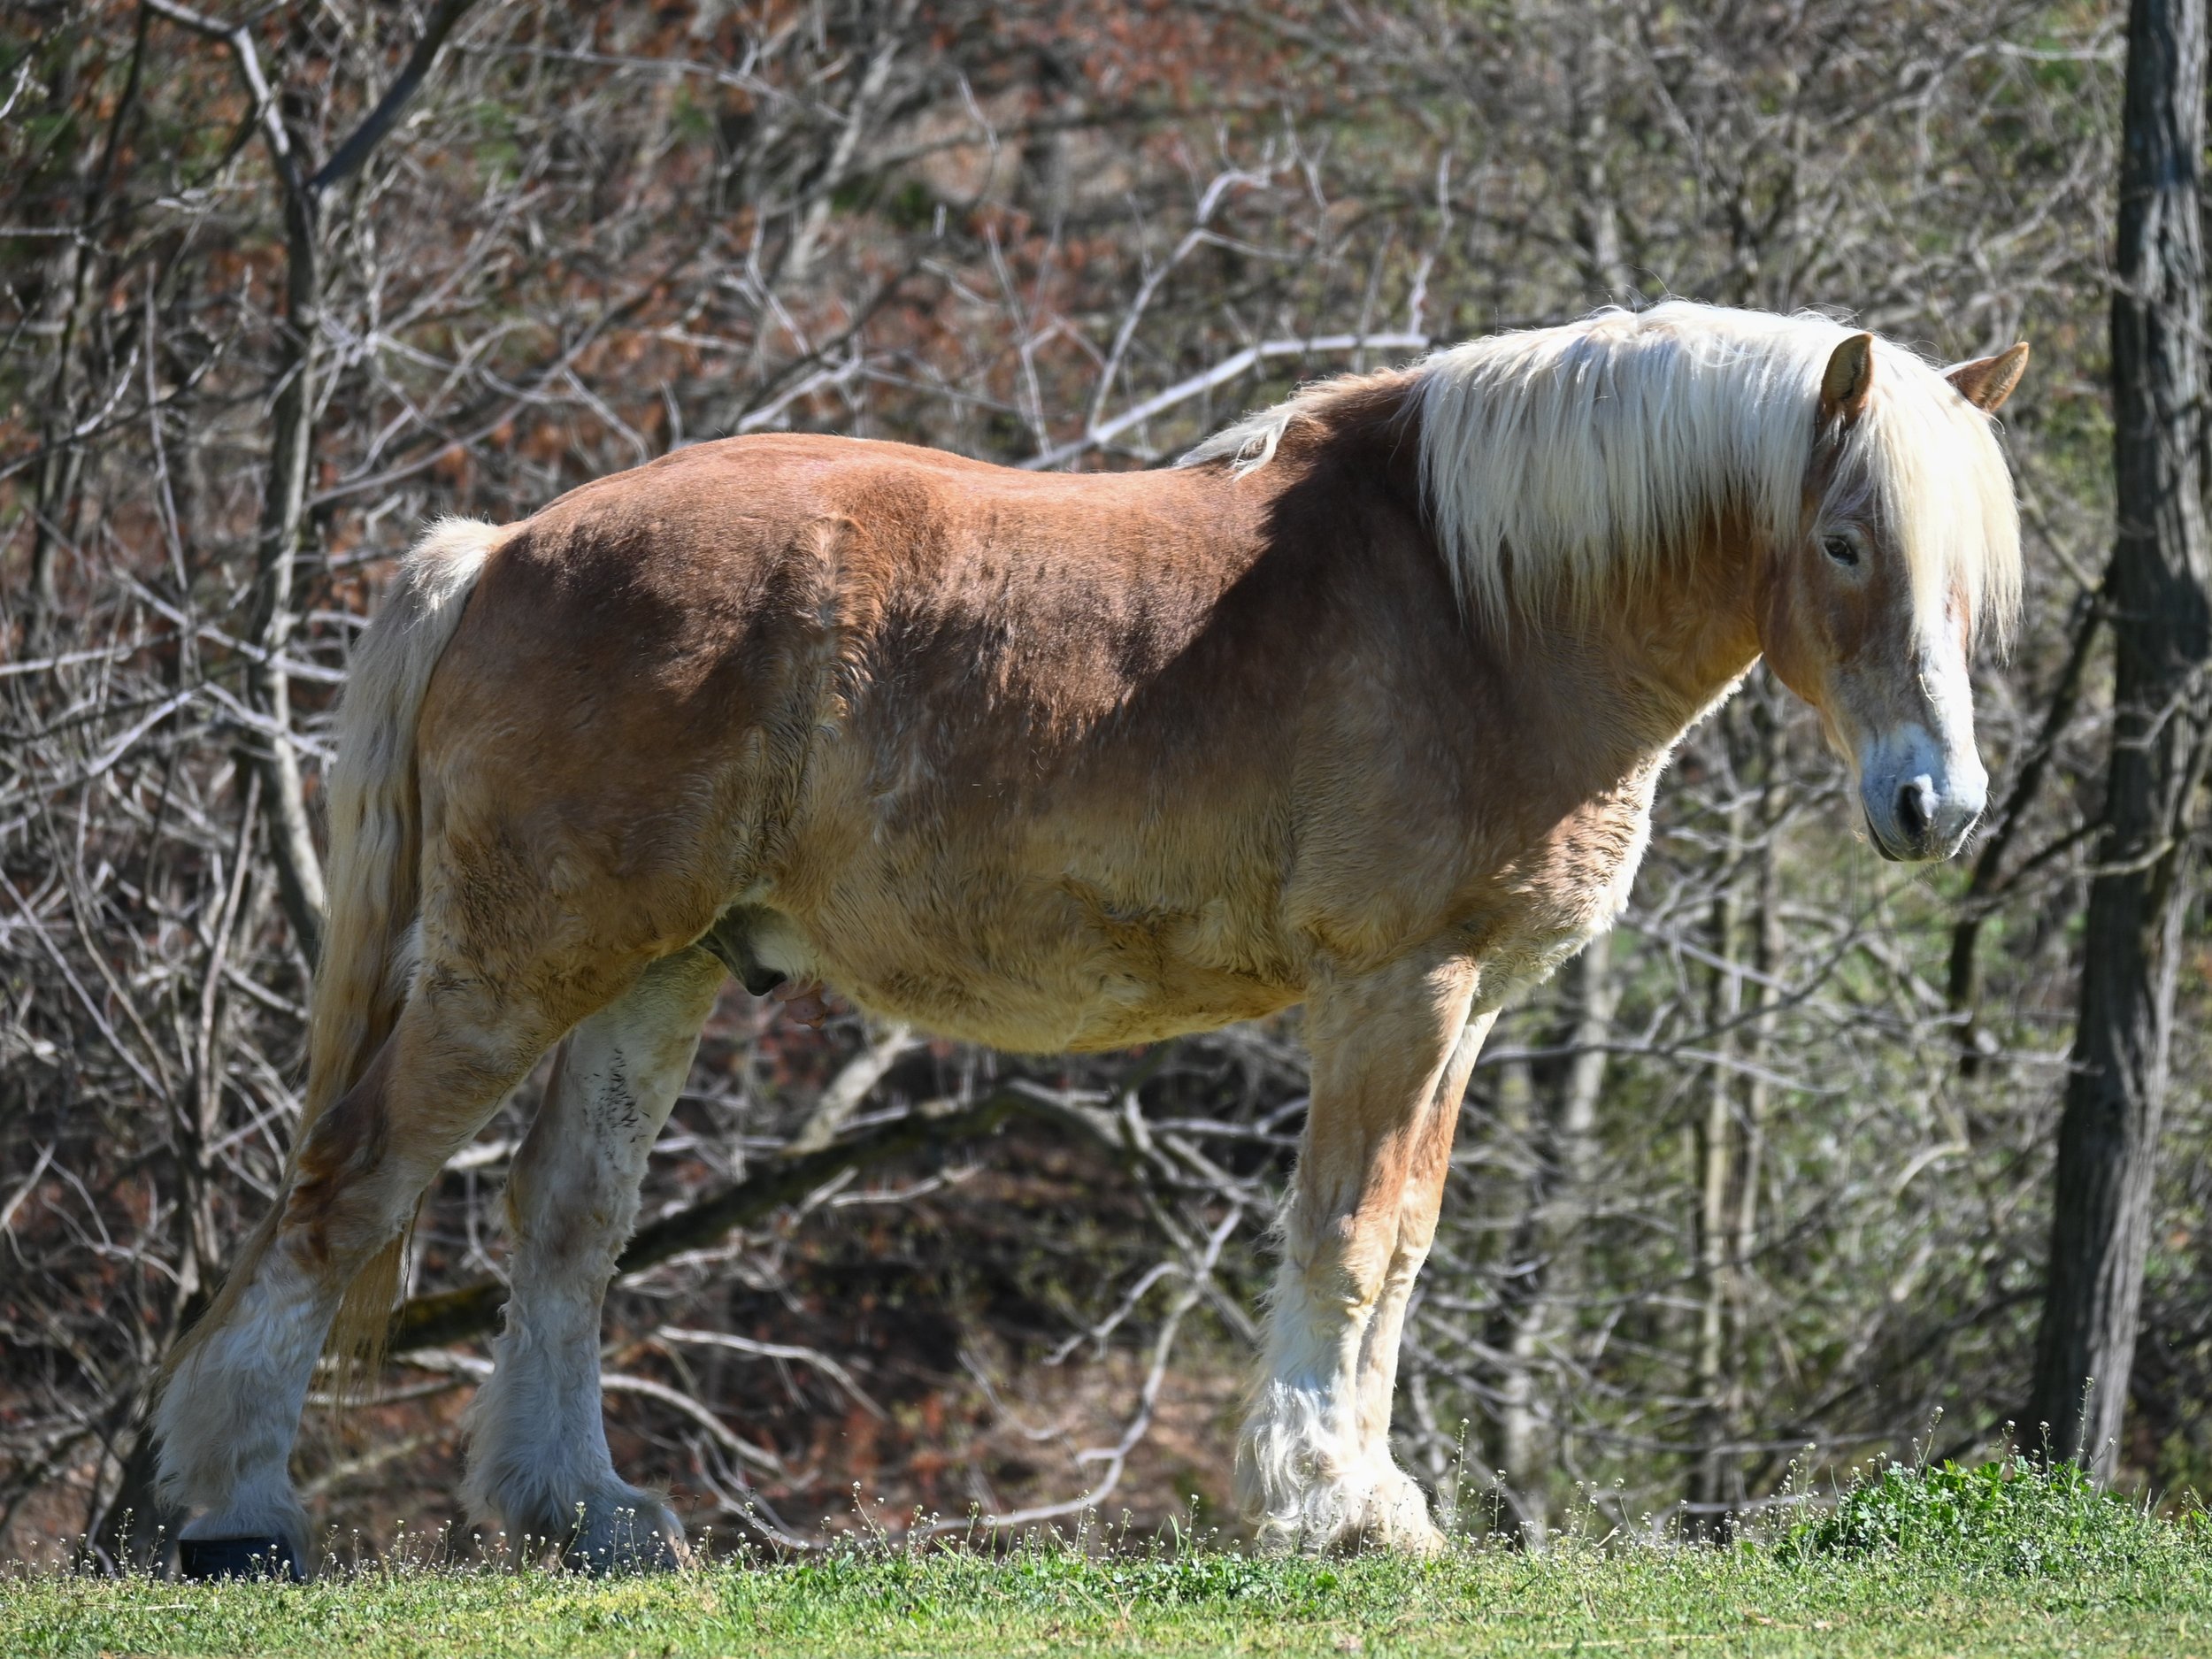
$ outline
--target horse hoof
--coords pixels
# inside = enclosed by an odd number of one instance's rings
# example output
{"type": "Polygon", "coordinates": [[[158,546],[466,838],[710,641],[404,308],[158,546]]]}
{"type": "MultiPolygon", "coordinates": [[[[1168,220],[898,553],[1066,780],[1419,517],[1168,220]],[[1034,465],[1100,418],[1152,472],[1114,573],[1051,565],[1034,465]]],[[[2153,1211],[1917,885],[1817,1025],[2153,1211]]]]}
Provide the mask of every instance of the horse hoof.
{"type": "Polygon", "coordinates": [[[191,1581],[282,1578],[293,1583],[305,1583],[305,1577],[288,1540],[273,1537],[245,1537],[223,1539],[190,1539],[179,1540],[178,1577],[191,1581]]]}

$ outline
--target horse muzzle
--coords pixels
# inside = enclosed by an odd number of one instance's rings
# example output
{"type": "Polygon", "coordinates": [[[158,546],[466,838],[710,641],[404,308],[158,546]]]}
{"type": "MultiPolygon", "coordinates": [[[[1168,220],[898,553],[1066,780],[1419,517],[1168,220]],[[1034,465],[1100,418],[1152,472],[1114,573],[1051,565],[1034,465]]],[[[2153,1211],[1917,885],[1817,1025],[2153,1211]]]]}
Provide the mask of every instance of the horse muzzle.
{"type": "Polygon", "coordinates": [[[1986,804],[1987,774],[1970,749],[1961,766],[1949,766],[1928,733],[1915,726],[1896,739],[1882,741],[1862,764],[1861,797],[1870,834],[1879,854],[1896,862],[1926,862],[1950,857],[1957,851],[1979,818],[1986,804]]]}

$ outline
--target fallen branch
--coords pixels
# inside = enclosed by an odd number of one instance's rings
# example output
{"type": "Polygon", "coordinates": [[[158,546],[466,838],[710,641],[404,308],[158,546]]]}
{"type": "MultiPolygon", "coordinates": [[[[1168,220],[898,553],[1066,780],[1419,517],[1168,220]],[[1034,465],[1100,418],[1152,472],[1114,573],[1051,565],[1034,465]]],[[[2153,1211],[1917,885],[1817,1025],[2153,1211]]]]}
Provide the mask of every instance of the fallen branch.
{"type": "MultiPolygon", "coordinates": [[[[931,1145],[974,1140],[990,1133],[1018,1110],[1040,1110],[1057,1102],[1048,1092],[1017,1083],[1008,1085],[972,1107],[934,1110],[926,1105],[869,1134],[817,1151],[780,1160],[710,1197],[641,1227],[617,1261],[617,1282],[693,1250],[713,1246],[733,1231],[802,1201],[846,1172],[895,1159],[931,1145]]],[[[394,1352],[434,1348],[479,1336],[493,1329],[510,1294],[507,1285],[489,1281],[408,1300],[396,1314],[390,1347],[394,1352]]]]}

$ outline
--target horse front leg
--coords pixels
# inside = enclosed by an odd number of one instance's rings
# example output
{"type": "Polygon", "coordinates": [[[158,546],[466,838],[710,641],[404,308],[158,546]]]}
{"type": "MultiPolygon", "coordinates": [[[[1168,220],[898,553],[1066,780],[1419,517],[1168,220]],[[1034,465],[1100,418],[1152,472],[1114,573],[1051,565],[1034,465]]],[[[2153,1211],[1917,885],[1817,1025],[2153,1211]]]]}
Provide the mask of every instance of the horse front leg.
{"type": "Polygon", "coordinates": [[[562,1043],[543,1102],[517,1156],[504,1198],[511,1248],[511,1296],[494,1349],[495,1370],[465,1415],[470,1463],[463,1494],[473,1521],[503,1528],[514,1543],[560,1544],[566,1563],[595,1572],[676,1566],[688,1559],[683,1528],[659,1494],[629,1485],[615,1472],[603,1428],[600,1364],[601,1306],[619,1252],[634,1229],[647,1159],[689,1071],[699,1033],[726,977],[721,962],[696,948],[655,963],[624,997],[580,1023],[562,1043]]]}
{"type": "Polygon", "coordinates": [[[1317,993],[1308,1002],[1313,1091],[1298,1167],[1280,1225],[1282,1256],[1271,1303],[1264,1356],[1237,1450],[1238,1502],[1264,1548],[1320,1550],[1373,1544],[1425,1552],[1441,1545],[1420,1488],[1393,1462],[1388,1447],[1389,1396],[1404,1305],[1433,1229],[1462,1092],[1489,1020],[1468,1021],[1478,973],[1463,957],[1424,957],[1317,993]]]}
{"type": "Polygon", "coordinates": [[[1440,1216],[1461,1100],[1470,1074],[1498,1013],[1494,1010],[1473,1015],[1463,1027],[1437,1088],[1438,1110],[1427,1115],[1413,1155],[1398,1221],[1397,1238],[1379,1301],[1363,1344],[1358,1386],[1361,1442],[1370,1463],[1396,1486],[1399,1508],[1410,1504],[1425,1521],[1427,1504],[1417,1483],[1392,1460],[1389,1435],[1406,1312],[1410,1296],[1431,1248],[1440,1216]]]}

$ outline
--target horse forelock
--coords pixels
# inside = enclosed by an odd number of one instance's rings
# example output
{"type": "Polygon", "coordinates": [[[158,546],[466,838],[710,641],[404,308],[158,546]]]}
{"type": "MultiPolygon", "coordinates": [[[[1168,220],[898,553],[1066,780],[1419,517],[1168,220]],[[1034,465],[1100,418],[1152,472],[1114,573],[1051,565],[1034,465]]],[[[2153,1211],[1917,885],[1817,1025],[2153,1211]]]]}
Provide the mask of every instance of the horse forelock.
{"type": "MultiPolygon", "coordinates": [[[[1744,522],[1775,541],[1798,534],[1822,374],[1832,351],[1853,330],[1819,314],[1777,315],[1676,301],[1638,312],[1609,308],[1571,325],[1495,335],[1434,352],[1406,377],[1406,414],[1417,425],[1421,483],[1433,531],[1460,601],[1471,613],[1502,626],[1533,601],[1560,595],[1584,611],[1724,521],[1744,522]]],[[[1896,342],[1877,340],[1876,393],[1831,470],[1834,492],[1870,494],[1912,568],[1916,609],[1935,617],[1955,592],[2001,634],[2016,612],[2021,583],[2017,523],[2010,478],[1988,418],[1956,393],[1933,365],[1896,342]]],[[[1239,476],[1268,465],[1295,424],[1324,423],[1348,390],[1372,384],[1364,377],[1316,385],[1207,439],[1181,459],[1186,465],[1223,461],[1239,476]]]]}
{"type": "Polygon", "coordinates": [[[2023,587],[2017,507],[2009,472],[1989,417],[1957,393],[1934,366],[1903,349],[1878,341],[1878,397],[1846,446],[1837,485],[1855,472],[1859,488],[1873,491],[1884,522],[1901,542],[1912,575],[1916,613],[1931,622],[1941,618],[1951,593],[1963,596],[1969,618],[2005,642],[2016,618],[2023,587]]]}

